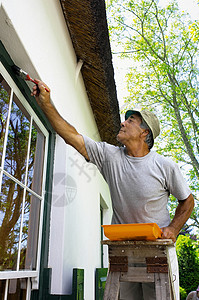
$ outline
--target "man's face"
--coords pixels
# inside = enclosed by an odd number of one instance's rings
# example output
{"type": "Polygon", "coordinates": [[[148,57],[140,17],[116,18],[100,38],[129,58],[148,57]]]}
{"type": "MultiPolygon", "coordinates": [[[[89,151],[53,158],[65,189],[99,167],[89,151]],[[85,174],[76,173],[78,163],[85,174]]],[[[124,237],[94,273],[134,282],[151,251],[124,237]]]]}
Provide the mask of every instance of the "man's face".
{"type": "Polygon", "coordinates": [[[198,299],[199,297],[199,291],[196,292],[198,299]]]}
{"type": "Polygon", "coordinates": [[[124,145],[130,141],[137,140],[139,140],[140,137],[143,132],[143,130],[140,126],[141,122],[141,118],[140,116],[136,114],[132,114],[128,119],[121,123],[121,128],[117,136],[117,140],[123,144],[124,145]]]}

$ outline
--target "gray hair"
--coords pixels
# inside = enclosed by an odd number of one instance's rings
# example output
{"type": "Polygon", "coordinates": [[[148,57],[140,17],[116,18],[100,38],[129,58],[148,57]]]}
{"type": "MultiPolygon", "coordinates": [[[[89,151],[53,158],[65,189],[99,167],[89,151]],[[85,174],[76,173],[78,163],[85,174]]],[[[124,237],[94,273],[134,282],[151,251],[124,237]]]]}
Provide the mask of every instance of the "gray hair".
{"type": "Polygon", "coordinates": [[[144,122],[143,117],[141,121],[140,127],[144,129],[148,129],[149,131],[149,132],[146,137],[145,142],[147,143],[149,150],[153,147],[154,141],[151,129],[149,127],[145,121],[144,122]]]}

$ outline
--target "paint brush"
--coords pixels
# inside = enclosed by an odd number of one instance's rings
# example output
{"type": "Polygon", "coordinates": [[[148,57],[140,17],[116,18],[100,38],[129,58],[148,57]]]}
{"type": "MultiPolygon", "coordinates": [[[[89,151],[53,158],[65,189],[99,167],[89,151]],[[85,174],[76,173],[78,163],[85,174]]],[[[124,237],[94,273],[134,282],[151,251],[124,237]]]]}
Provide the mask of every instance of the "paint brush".
{"type": "MultiPolygon", "coordinates": [[[[37,84],[29,75],[29,74],[17,66],[15,64],[14,66],[13,64],[12,69],[16,75],[20,76],[21,78],[27,81],[30,81],[36,84],[37,84]]],[[[48,90],[45,86],[45,90],[48,92],[49,92],[49,88],[48,90]]]]}

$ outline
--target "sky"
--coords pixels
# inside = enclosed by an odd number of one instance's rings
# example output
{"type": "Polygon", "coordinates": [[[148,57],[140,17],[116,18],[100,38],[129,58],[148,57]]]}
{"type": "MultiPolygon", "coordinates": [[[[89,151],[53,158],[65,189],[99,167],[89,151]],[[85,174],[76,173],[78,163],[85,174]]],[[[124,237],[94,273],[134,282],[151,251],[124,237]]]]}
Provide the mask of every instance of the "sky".
{"type": "MultiPolygon", "coordinates": [[[[128,61],[125,61],[118,58],[118,56],[113,54],[113,62],[117,92],[118,98],[120,109],[121,109],[124,104],[124,97],[128,95],[128,93],[126,88],[125,77],[126,72],[127,74],[127,69],[129,65],[128,61]]],[[[199,0],[178,0],[179,8],[180,6],[181,10],[187,12],[192,16],[193,20],[195,20],[199,19],[199,0]]],[[[159,4],[162,6],[166,6],[169,2],[169,0],[159,0],[159,4]]]]}
{"type": "MultiPolygon", "coordinates": [[[[199,17],[199,4],[196,3],[199,1],[195,0],[178,0],[179,7],[184,11],[189,12],[193,19],[198,19],[199,17]]],[[[169,0],[159,0],[159,4],[163,6],[163,5],[167,5],[169,2],[169,0]]]]}

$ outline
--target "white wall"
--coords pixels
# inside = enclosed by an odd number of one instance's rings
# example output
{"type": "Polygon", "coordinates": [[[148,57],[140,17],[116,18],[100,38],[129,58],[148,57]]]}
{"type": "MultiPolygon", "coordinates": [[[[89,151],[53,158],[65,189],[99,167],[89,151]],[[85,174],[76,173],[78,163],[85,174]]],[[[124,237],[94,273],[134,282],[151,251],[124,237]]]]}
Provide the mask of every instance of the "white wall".
{"type": "MultiPolygon", "coordinates": [[[[76,69],[76,58],[58,0],[3,0],[0,12],[0,27],[1,39],[3,43],[16,65],[27,71],[33,77],[39,77],[48,84],[51,89],[51,97],[54,104],[63,117],[73,124],[80,133],[85,134],[93,138],[97,136],[97,129],[87,97],[81,76],[75,81],[76,69]]],[[[58,136],[56,144],[52,214],[51,215],[51,231],[49,261],[49,267],[52,267],[52,293],[71,293],[72,268],[85,268],[85,300],[94,300],[94,282],[95,268],[100,266],[100,192],[110,208],[110,201],[109,192],[106,184],[99,173],[69,146],[65,145],[58,136]]],[[[107,211],[106,216],[107,224],[110,220],[111,210],[107,211]]]]}

